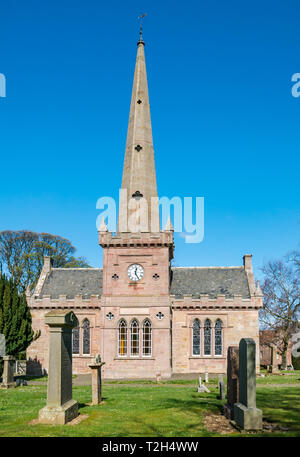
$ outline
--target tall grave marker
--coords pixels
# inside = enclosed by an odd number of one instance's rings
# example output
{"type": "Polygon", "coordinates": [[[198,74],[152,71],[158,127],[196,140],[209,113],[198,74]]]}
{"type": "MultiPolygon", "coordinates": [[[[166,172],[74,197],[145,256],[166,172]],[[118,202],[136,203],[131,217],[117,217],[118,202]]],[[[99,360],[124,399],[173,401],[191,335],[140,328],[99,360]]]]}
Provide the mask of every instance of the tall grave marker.
{"type": "Polygon", "coordinates": [[[227,353],[227,402],[224,406],[224,412],[225,416],[229,419],[233,419],[234,415],[233,410],[234,412],[234,404],[239,402],[239,350],[238,346],[229,346],[227,353]]]}
{"type": "Polygon", "coordinates": [[[39,411],[39,422],[41,423],[62,425],[70,421],[78,416],[78,402],[72,399],[72,329],[78,325],[78,321],[73,311],[55,310],[45,314],[45,323],[49,325],[50,329],[49,360],[47,403],[46,407],[39,411]]]}
{"type": "Polygon", "coordinates": [[[234,420],[239,427],[246,430],[258,430],[262,429],[262,411],[256,408],[256,346],[254,340],[251,338],[244,338],[240,340],[239,347],[239,402],[234,404],[234,420]]]}

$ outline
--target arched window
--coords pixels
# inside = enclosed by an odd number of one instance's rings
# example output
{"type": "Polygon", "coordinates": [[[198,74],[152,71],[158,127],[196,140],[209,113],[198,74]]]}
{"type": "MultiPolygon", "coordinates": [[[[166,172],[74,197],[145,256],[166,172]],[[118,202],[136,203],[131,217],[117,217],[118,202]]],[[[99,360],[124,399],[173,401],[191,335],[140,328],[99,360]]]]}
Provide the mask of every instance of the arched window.
{"type": "Polygon", "coordinates": [[[74,328],[73,327],[72,334],[72,353],[75,354],[79,354],[79,326],[78,326],[74,328]]]}
{"type": "Polygon", "coordinates": [[[149,319],[147,319],[144,321],[143,328],[143,356],[151,356],[152,350],[152,328],[151,323],[149,319]]]}
{"type": "Polygon", "coordinates": [[[137,320],[135,318],[131,323],[130,329],[131,335],[131,356],[138,356],[139,354],[139,324],[137,320]]]}
{"type": "Polygon", "coordinates": [[[204,325],[204,355],[211,355],[211,321],[208,319],[206,319],[204,325]]]}
{"type": "Polygon", "coordinates": [[[195,318],[193,323],[192,334],[193,353],[193,355],[200,355],[200,323],[199,319],[195,318]]]}
{"type": "Polygon", "coordinates": [[[127,354],[127,324],[125,320],[123,318],[119,323],[119,339],[118,350],[119,356],[126,356],[127,354]]]}
{"type": "Polygon", "coordinates": [[[83,332],[83,354],[90,354],[90,323],[88,319],[84,319],[82,326],[83,332]]]}
{"type": "Polygon", "coordinates": [[[218,318],[215,324],[215,355],[222,355],[222,347],[223,343],[222,338],[222,321],[219,319],[218,318]]]}

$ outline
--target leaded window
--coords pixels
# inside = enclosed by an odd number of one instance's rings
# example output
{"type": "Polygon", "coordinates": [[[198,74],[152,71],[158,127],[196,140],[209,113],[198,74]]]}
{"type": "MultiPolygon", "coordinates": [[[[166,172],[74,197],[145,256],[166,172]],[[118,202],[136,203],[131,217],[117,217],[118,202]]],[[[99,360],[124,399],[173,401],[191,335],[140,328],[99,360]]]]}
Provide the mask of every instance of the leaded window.
{"type": "Polygon", "coordinates": [[[223,345],[222,338],[222,321],[219,319],[218,318],[215,324],[215,355],[222,355],[222,343],[223,345]]]}
{"type": "Polygon", "coordinates": [[[119,356],[126,356],[127,354],[127,324],[125,320],[123,318],[119,323],[119,335],[118,350],[119,356]]]}
{"type": "Polygon", "coordinates": [[[199,319],[196,318],[193,323],[192,337],[193,345],[193,355],[200,355],[200,323],[199,319]]]}
{"type": "Polygon", "coordinates": [[[83,332],[83,354],[90,354],[90,323],[88,319],[85,319],[83,322],[82,326],[83,332]]]}
{"type": "Polygon", "coordinates": [[[152,328],[150,320],[146,319],[144,322],[143,327],[143,356],[151,356],[152,350],[152,328]]]}
{"type": "Polygon", "coordinates": [[[131,356],[138,356],[139,354],[139,324],[137,320],[135,319],[134,319],[131,324],[130,330],[131,334],[131,356]]]}
{"type": "Polygon", "coordinates": [[[208,319],[206,319],[204,325],[204,355],[211,355],[211,321],[208,319]]]}
{"type": "Polygon", "coordinates": [[[73,327],[72,334],[72,353],[75,354],[79,354],[79,328],[78,326],[74,328],[73,327]]]}

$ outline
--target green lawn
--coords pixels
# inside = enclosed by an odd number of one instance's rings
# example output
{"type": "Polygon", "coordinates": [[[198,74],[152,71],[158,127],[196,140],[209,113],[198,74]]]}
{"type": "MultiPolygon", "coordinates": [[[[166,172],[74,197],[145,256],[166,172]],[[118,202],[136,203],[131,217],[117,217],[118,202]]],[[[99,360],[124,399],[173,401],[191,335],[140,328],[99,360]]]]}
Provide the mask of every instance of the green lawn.
{"type": "MultiPolygon", "coordinates": [[[[29,425],[30,421],[38,417],[38,412],[46,403],[46,385],[30,385],[7,390],[0,390],[0,436],[83,436],[124,437],[128,436],[179,437],[219,436],[206,430],[203,421],[207,413],[219,413],[224,402],[217,398],[218,388],[210,386],[211,394],[198,394],[195,389],[196,381],[192,387],[191,381],[181,381],[183,387],[173,387],[171,383],[164,383],[157,385],[146,384],[139,387],[116,384],[109,386],[105,383],[103,389],[104,403],[98,406],[90,406],[86,405],[91,401],[91,386],[73,387],[73,397],[79,402],[80,414],[86,414],[90,416],[77,425],[67,426],[29,425]]],[[[269,387],[257,385],[257,406],[262,409],[265,420],[289,427],[290,431],[270,434],[266,432],[262,435],[281,436],[300,436],[300,387],[273,387],[271,383],[269,387]]],[[[231,436],[242,436],[236,430],[231,436]]]]}

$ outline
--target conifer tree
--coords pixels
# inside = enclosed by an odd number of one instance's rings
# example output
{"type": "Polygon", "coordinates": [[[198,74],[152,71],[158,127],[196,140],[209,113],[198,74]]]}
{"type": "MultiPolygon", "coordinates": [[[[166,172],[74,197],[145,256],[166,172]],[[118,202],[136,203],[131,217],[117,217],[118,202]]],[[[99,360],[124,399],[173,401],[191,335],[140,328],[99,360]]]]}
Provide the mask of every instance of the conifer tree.
{"type": "Polygon", "coordinates": [[[6,342],[6,354],[15,356],[25,351],[32,341],[39,337],[39,331],[35,334],[32,329],[32,321],[30,311],[24,293],[19,294],[17,286],[12,279],[7,279],[2,273],[0,276],[0,333],[4,334],[6,342]]]}

